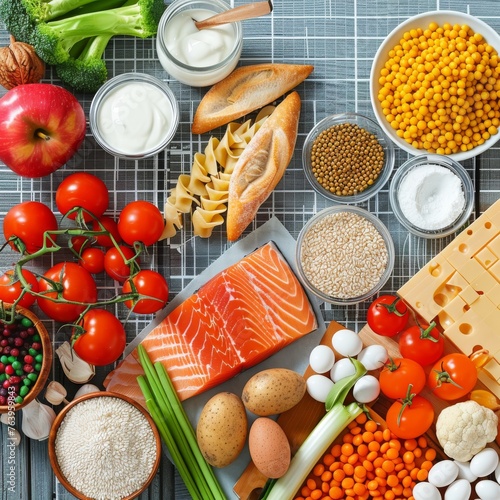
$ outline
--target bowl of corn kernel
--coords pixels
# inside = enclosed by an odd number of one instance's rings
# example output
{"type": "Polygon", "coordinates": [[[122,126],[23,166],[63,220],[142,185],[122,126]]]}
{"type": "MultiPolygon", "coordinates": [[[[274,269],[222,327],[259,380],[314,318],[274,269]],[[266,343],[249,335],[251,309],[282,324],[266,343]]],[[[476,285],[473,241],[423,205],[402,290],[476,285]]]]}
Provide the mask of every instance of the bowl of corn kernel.
{"type": "Polygon", "coordinates": [[[496,143],[500,138],[500,36],[494,29],[476,17],[456,11],[433,11],[414,16],[396,27],[386,38],[377,51],[372,65],[370,79],[370,93],[375,115],[381,127],[396,145],[414,156],[429,153],[445,155],[456,161],[462,161],[480,154],[496,143]]]}

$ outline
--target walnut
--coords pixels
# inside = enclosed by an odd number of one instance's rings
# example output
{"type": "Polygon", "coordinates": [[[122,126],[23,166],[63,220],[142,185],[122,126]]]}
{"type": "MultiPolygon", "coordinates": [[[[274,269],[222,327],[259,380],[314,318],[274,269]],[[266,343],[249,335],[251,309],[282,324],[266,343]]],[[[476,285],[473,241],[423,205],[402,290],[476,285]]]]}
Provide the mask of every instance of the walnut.
{"type": "Polygon", "coordinates": [[[8,90],[20,84],[35,83],[39,82],[44,75],[45,71],[45,63],[39,57],[32,46],[26,43],[17,41],[11,36],[9,46],[0,48],[0,84],[8,90]]]}

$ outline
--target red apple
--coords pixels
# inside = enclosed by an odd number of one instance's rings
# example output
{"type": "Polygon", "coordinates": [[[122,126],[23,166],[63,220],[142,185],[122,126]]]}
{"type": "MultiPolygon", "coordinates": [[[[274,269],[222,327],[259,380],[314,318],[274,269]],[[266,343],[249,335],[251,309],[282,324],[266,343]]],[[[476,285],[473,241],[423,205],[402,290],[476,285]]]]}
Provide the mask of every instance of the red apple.
{"type": "Polygon", "coordinates": [[[21,176],[33,178],[45,176],[55,171],[65,164],[76,152],[83,141],[86,130],[86,118],[82,107],[74,95],[62,87],[46,83],[21,84],[8,91],[0,100],[0,159],[13,171],[21,176]]]}

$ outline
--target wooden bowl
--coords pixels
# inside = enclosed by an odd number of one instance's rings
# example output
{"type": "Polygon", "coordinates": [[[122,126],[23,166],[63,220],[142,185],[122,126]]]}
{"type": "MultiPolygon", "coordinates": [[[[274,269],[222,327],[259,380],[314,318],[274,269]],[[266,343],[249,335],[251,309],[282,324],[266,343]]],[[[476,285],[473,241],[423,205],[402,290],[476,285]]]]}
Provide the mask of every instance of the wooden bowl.
{"type": "MultiPolygon", "coordinates": [[[[16,306],[16,313],[26,317],[31,320],[41,339],[43,358],[41,370],[35,383],[22,402],[14,405],[4,405],[0,406],[0,413],[6,413],[10,411],[18,411],[34,400],[40,393],[43,389],[46,383],[52,367],[53,353],[52,342],[48,332],[41,320],[31,311],[21,306],[16,306]]],[[[11,308],[11,304],[3,304],[3,307],[8,310],[11,308]]]]}
{"type": "Polygon", "coordinates": [[[148,488],[158,469],[160,462],[162,452],[160,435],[154,422],[148,412],[138,403],[129,397],[119,394],[107,391],[90,393],[76,399],[71,402],[59,413],[54,421],[49,435],[48,444],[49,457],[52,468],[57,477],[66,490],[79,499],[84,500],[89,500],[89,498],[75,488],[66,478],[62,472],[56,453],[55,444],[58,431],[61,424],[70,410],[77,405],[85,400],[102,397],[113,397],[125,401],[140,411],[142,415],[146,418],[153,432],[156,447],[154,464],[146,481],[139,489],[128,496],[125,497],[121,500],[131,500],[137,497],[148,488]]]}

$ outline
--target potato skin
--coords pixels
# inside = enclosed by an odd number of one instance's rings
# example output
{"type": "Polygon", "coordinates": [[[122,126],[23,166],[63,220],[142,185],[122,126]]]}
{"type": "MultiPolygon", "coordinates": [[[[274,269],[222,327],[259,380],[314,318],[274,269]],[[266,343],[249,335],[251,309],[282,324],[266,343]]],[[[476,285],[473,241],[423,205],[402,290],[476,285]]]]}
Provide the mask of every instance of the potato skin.
{"type": "Polygon", "coordinates": [[[288,410],[293,407],[301,400],[305,393],[306,389],[306,383],[304,377],[295,371],[283,368],[274,368],[261,371],[252,376],[245,385],[242,392],[242,401],[246,408],[253,413],[259,416],[268,416],[278,414],[288,410]]]}
{"type": "Polygon", "coordinates": [[[234,461],[241,452],[245,445],[248,432],[248,423],[245,408],[239,396],[229,392],[224,392],[214,395],[203,407],[196,429],[197,441],[204,457],[210,465],[219,468],[225,467],[234,461]]]}

